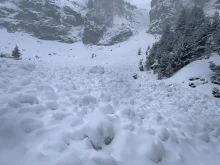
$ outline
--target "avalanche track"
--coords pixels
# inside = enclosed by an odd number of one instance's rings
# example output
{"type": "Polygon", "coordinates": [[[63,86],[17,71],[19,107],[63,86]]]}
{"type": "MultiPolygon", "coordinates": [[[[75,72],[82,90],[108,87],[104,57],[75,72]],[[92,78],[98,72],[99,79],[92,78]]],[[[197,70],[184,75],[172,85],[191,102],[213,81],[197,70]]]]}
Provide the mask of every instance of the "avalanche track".
{"type": "Polygon", "coordinates": [[[220,101],[193,90],[188,89],[176,84],[168,84],[162,81],[157,81],[151,73],[138,73],[138,80],[133,79],[132,74],[138,72],[138,68],[131,66],[112,66],[104,67],[100,66],[86,67],[82,66],[70,67],[55,66],[51,67],[39,62],[33,63],[25,61],[0,60],[0,165],[104,165],[152,165],[156,164],[165,165],[219,165],[220,159],[220,101]]]}

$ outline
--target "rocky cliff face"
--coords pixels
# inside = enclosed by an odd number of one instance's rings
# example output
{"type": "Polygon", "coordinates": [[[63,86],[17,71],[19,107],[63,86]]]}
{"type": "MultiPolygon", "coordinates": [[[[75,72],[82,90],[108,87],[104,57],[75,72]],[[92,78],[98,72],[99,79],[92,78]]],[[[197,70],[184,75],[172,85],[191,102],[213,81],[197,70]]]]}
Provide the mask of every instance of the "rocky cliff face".
{"type": "Polygon", "coordinates": [[[183,9],[184,8],[190,8],[195,5],[201,6],[205,11],[208,15],[213,13],[215,11],[220,9],[220,0],[152,0],[151,3],[151,10],[149,14],[150,16],[150,23],[149,32],[154,34],[157,33],[161,33],[163,29],[168,23],[172,26],[176,21],[180,13],[183,9]]]}
{"type": "Polygon", "coordinates": [[[38,38],[48,40],[57,40],[63,42],[71,43],[81,41],[86,44],[103,44],[108,45],[124,41],[134,33],[136,28],[142,26],[138,20],[145,16],[137,9],[137,8],[121,0],[111,0],[113,1],[105,0],[33,0],[0,0],[0,28],[7,28],[8,32],[24,31],[38,38]],[[115,30],[117,26],[118,31],[113,36],[109,35],[115,30]],[[117,22],[117,18],[123,19],[124,21],[117,22]],[[103,39],[103,35],[107,38],[107,41],[103,39]],[[124,29],[128,30],[125,33],[124,29]],[[132,20],[137,20],[136,22],[132,20]]]}

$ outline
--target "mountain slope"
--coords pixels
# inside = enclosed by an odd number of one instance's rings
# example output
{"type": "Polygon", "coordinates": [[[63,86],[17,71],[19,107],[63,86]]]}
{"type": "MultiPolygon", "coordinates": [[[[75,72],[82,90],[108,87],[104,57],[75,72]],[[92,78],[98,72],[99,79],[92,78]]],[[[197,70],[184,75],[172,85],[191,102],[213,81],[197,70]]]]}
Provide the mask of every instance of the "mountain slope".
{"type": "Polygon", "coordinates": [[[171,24],[171,28],[175,23],[180,13],[183,9],[184,8],[190,8],[194,6],[195,5],[202,7],[208,16],[209,16],[215,13],[214,12],[219,10],[220,8],[220,1],[216,0],[192,0],[194,1],[188,0],[152,0],[151,3],[151,10],[149,14],[150,16],[150,21],[149,32],[152,33],[161,33],[167,24],[171,24]]]}
{"type": "Polygon", "coordinates": [[[144,23],[141,21],[147,17],[134,6],[122,0],[106,1],[108,0],[94,0],[92,8],[89,8],[86,0],[78,1],[80,0],[67,0],[63,1],[59,0],[50,0],[44,1],[38,0],[34,1],[24,0],[0,0],[0,28],[6,28],[10,32],[22,31],[33,35],[38,38],[48,40],[57,40],[63,42],[71,43],[75,42],[82,41],[86,44],[102,44],[111,45],[126,40],[135,33],[137,29],[146,28],[146,22],[144,23]],[[103,41],[104,35],[107,41],[103,41]],[[118,19],[125,21],[117,22],[118,19]]]}

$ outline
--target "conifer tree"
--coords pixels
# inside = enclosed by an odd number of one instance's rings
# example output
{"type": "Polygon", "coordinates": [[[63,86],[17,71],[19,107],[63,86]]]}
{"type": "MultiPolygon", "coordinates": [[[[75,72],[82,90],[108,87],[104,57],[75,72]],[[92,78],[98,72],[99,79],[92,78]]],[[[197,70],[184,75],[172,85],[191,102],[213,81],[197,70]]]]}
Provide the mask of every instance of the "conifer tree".
{"type": "Polygon", "coordinates": [[[19,49],[17,45],[16,46],[12,52],[12,57],[17,58],[15,59],[19,59],[21,56],[20,50],[19,49]]]}
{"type": "Polygon", "coordinates": [[[144,70],[143,60],[142,58],[139,62],[139,69],[142,73],[144,70]]]}
{"type": "Polygon", "coordinates": [[[176,33],[180,33],[183,34],[184,30],[185,32],[187,18],[187,14],[185,9],[183,9],[179,17],[176,25],[175,30],[176,33]]]}
{"type": "Polygon", "coordinates": [[[139,47],[138,54],[138,55],[142,55],[141,47],[140,49],[139,47]]]}
{"type": "Polygon", "coordinates": [[[93,9],[94,8],[94,4],[93,0],[88,0],[87,5],[88,9],[93,9]]]}
{"type": "Polygon", "coordinates": [[[220,25],[220,17],[218,12],[216,11],[213,17],[212,26],[212,31],[216,31],[218,26],[220,25]]]}

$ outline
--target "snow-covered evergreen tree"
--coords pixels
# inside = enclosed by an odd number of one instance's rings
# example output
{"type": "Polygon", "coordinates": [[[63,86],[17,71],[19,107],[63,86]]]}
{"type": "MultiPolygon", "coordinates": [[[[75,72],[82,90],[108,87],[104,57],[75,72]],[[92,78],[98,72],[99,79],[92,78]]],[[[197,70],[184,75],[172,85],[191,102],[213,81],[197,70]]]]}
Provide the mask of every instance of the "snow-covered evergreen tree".
{"type": "Polygon", "coordinates": [[[217,28],[220,24],[220,17],[218,12],[216,11],[213,17],[212,26],[212,30],[215,31],[217,30],[217,28]]]}
{"type": "Polygon", "coordinates": [[[12,57],[17,58],[15,59],[19,59],[21,56],[20,50],[19,49],[17,45],[16,46],[12,52],[12,57]]]}
{"type": "Polygon", "coordinates": [[[139,69],[142,73],[144,70],[143,60],[142,58],[139,62],[139,69]]]}
{"type": "Polygon", "coordinates": [[[88,9],[93,9],[94,8],[94,4],[93,0],[88,0],[87,5],[88,9]]]}
{"type": "MultiPolygon", "coordinates": [[[[210,19],[205,17],[204,11],[200,7],[196,6],[189,11],[189,12],[184,9],[181,13],[177,22],[174,30],[171,29],[169,25],[166,26],[161,37],[159,41],[154,44],[149,52],[149,55],[147,56],[146,65],[147,70],[152,69],[156,73],[158,73],[158,77],[161,78],[169,77],[186,65],[195,60],[202,57],[206,54],[211,54],[212,49],[213,45],[213,37],[216,41],[216,45],[220,44],[220,37],[217,37],[220,33],[215,31],[216,35],[212,30],[212,25],[210,19]]],[[[219,29],[217,28],[220,32],[220,25],[219,29]]]]}
{"type": "Polygon", "coordinates": [[[179,33],[183,33],[185,31],[187,18],[187,14],[185,9],[183,10],[182,11],[179,17],[175,28],[175,32],[179,33]]]}
{"type": "Polygon", "coordinates": [[[142,55],[142,51],[140,47],[138,50],[138,55],[142,55]]]}
{"type": "Polygon", "coordinates": [[[214,89],[213,87],[212,95],[213,93],[213,97],[220,98],[220,90],[219,89],[215,87],[214,89]]]}
{"type": "Polygon", "coordinates": [[[210,69],[214,72],[212,76],[211,75],[211,79],[212,83],[220,85],[220,65],[216,65],[212,62],[210,62],[210,69]]]}

